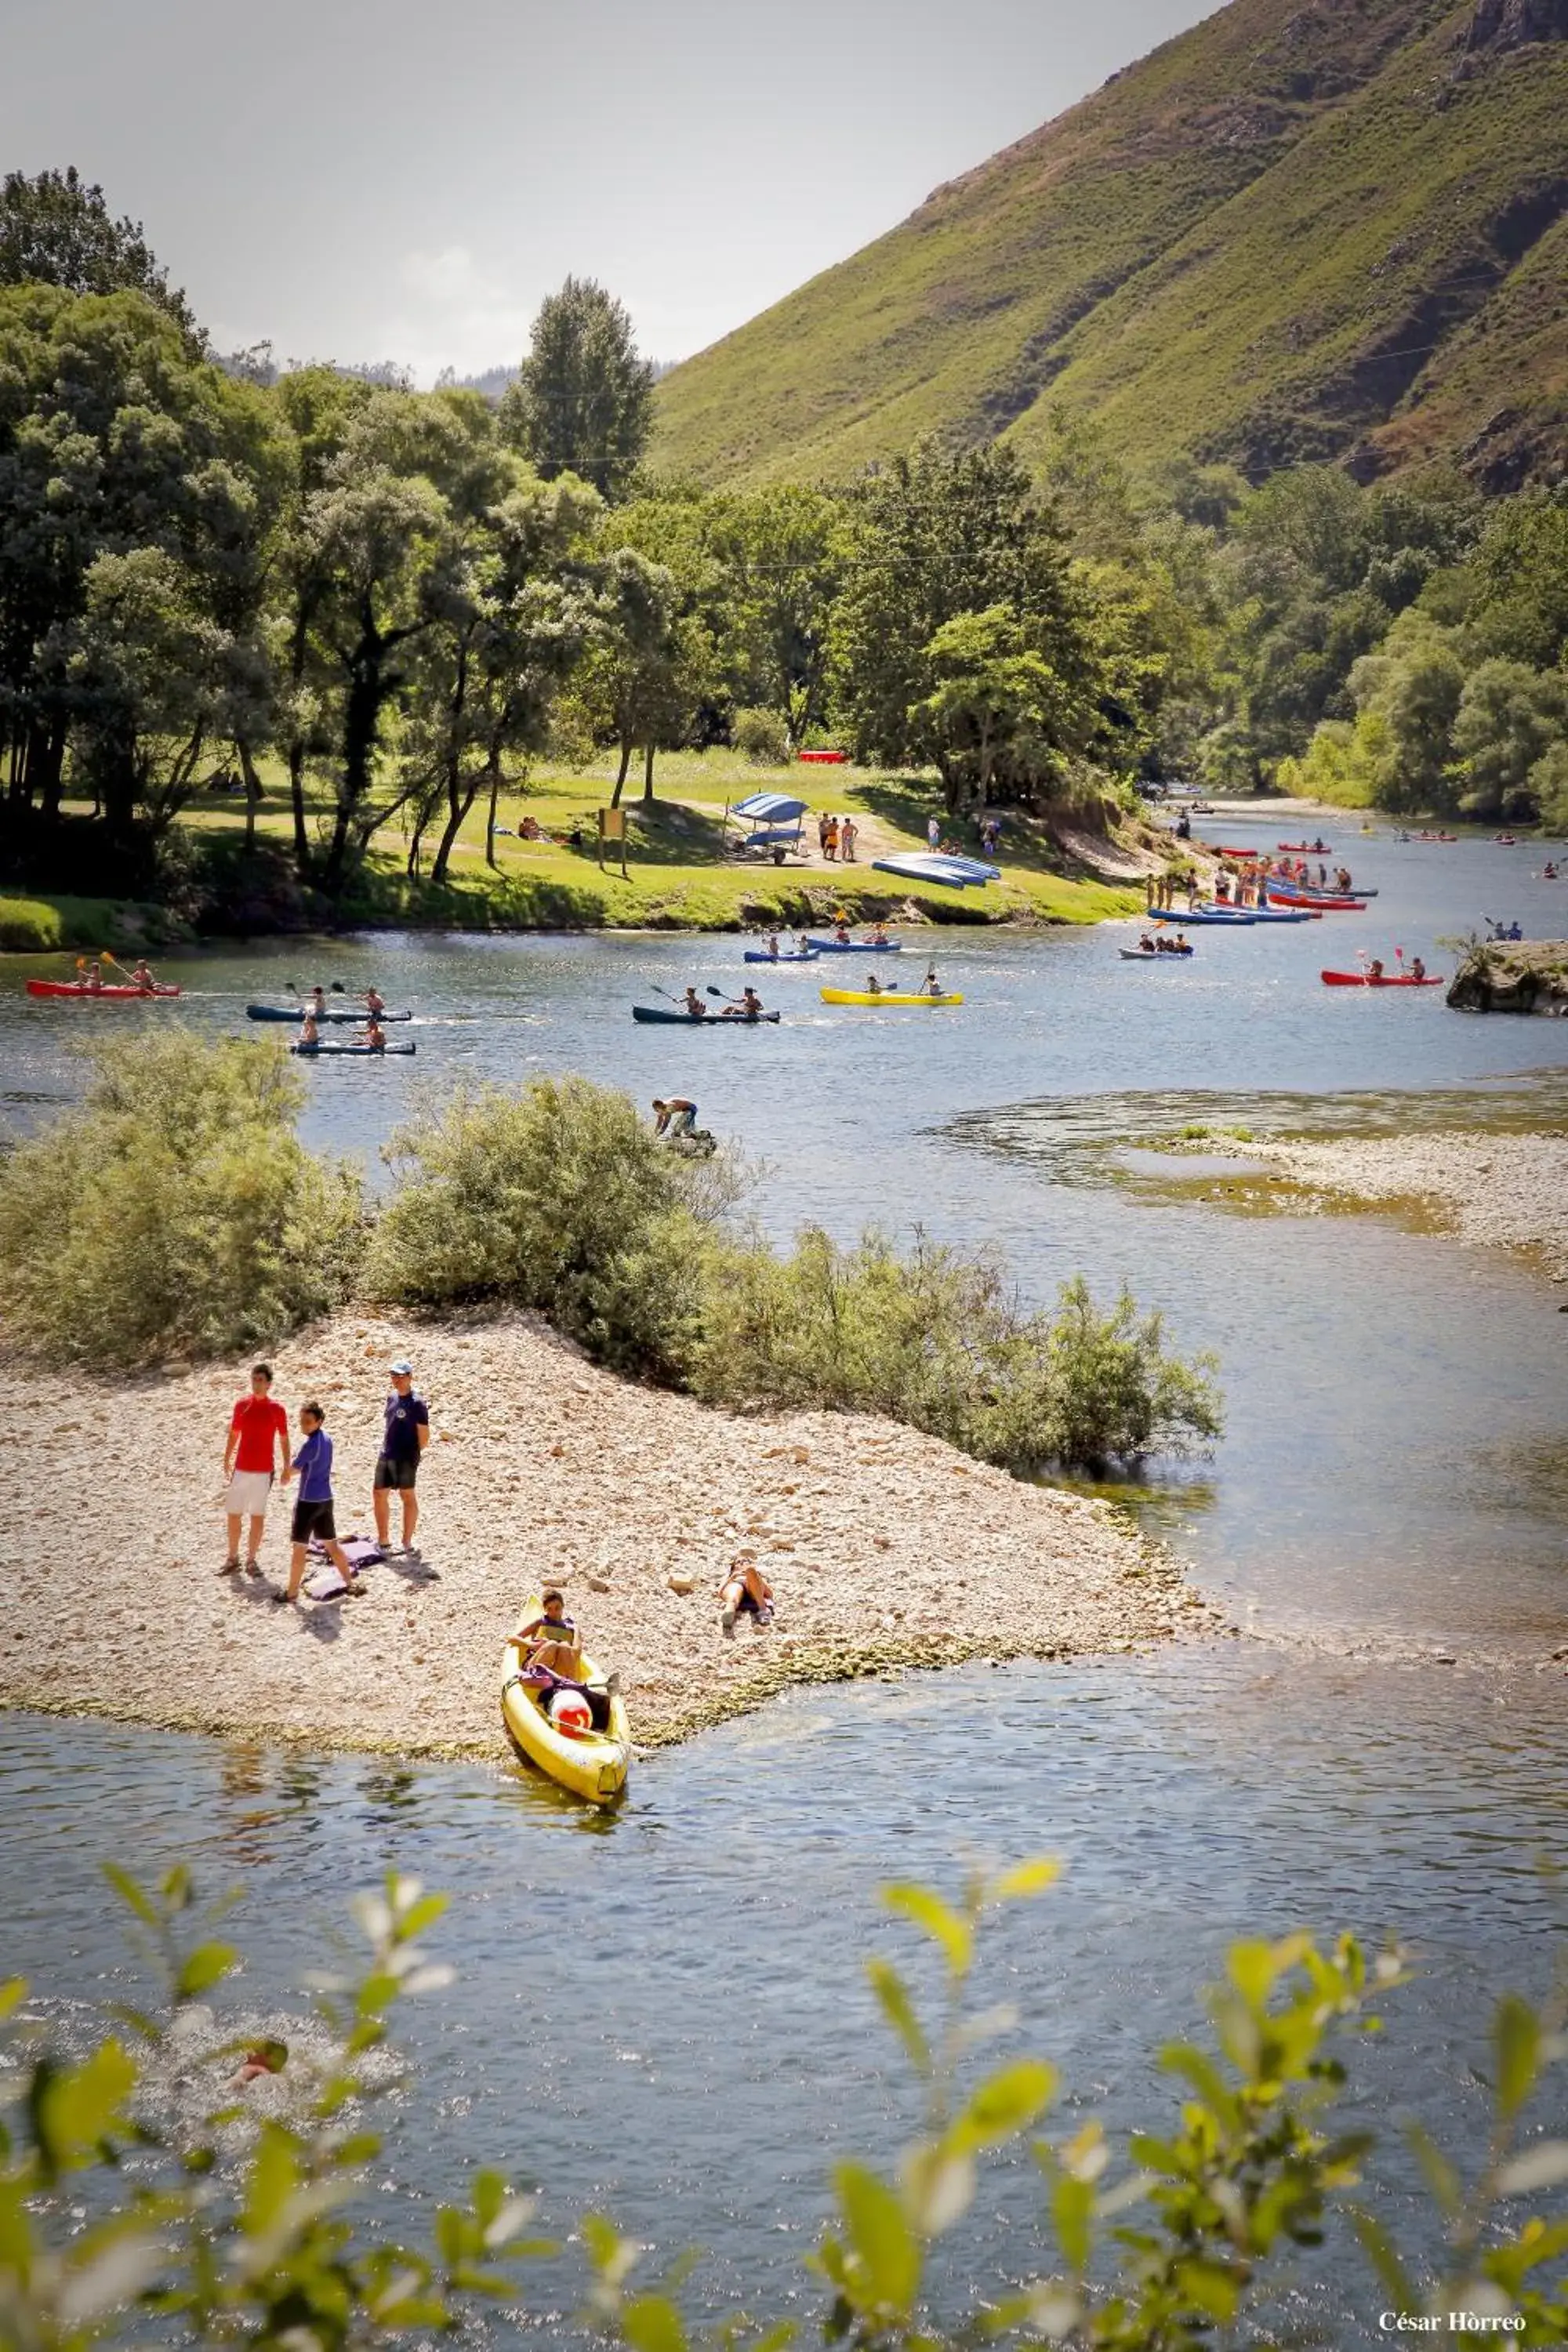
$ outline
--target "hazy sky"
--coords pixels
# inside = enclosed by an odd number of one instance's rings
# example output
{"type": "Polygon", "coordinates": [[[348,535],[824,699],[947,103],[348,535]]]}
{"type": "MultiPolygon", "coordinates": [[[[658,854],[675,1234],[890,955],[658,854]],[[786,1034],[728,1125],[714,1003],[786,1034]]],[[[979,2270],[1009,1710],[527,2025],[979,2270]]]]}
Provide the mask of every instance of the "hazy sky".
{"type": "Polygon", "coordinates": [[[146,232],[222,349],[270,338],[279,358],[396,359],[426,381],[447,362],[464,373],[518,357],[539,299],[570,270],[600,278],[628,304],[645,352],[668,361],[689,355],[901,218],[932,188],[1043,121],[1209,7],[1199,0],[0,0],[0,164],[29,171],[73,163],[146,232]]]}

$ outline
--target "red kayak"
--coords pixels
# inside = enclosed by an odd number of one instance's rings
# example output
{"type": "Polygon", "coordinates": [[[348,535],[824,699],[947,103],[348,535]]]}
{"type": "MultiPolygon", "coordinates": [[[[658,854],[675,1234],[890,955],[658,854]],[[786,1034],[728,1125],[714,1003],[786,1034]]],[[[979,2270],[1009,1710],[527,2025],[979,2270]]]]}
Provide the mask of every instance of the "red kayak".
{"type": "Polygon", "coordinates": [[[1375,977],[1368,973],[1324,970],[1320,973],[1322,983],[1331,986],[1405,987],[1423,987],[1443,985],[1443,975],[1424,975],[1418,978],[1409,973],[1384,974],[1375,977]]]}
{"type": "Polygon", "coordinates": [[[1325,911],[1366,911],[1367,901],[1356,898],[1336,896],[1318,896],[1294,891],[1271,888],[1268,893],[1269,904],[1300,909],[1325,911]]]}
{"type": "Polygon", "coordinates": [[[1333,854],[1329,845],[1320,843],[1309,843],[1305,842],[1287,843],[1280,842],[1276,845],[1279,851],[1324,856],[1333,854]]]}
{"type": "Polygon", "coordinates": [[[155,998],[176,998],[182,993],[179,985],[156,984],[150,988],[106,983],[95,988],[80,982],[60,982],[29,979],[26,983],[26,993],[37,997],[101,998],[116,1000],[155,998]]]}

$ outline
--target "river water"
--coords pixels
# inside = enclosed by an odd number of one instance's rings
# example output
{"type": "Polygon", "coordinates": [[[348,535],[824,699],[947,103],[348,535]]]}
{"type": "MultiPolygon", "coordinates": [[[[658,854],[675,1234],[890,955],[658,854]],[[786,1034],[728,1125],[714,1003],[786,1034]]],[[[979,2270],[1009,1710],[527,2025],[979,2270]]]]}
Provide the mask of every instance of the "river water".
{"type": "MultiPolygon", "coordinates": [[[[1175,1344],[1219,1353],[1230,1422],[1214,1462],[1152,1479],[1133,1499],[1255,1638],[1149,1661],[986,1671],[794,1697],[641,1767],[620,1816],[591,1821],[519,1772],[279,1757],[161,1735],[10,1718],[0,1748],[0,1867],[10,1926],[0,1964],[40,1971],[67,2005],[121,1986],[127,1971],[94,1874],[99,1857],[193,1854],[208,1885],[245,1881],[246,2015],[285,2014],[340,1917],[343,1892],[395,1861],[455,1895],[438,1942],[461,1976],[413,2022],[415,2132],[390,2178],[423,2198],[454,2158],[538,2173],[553,2225],[598,2202],[665,2252],[703,2244],[695,2298],[792,2309],[832,2149],[891,2149],[909,2107],[868,2014],[858,1958],[879,1929],[871,1890],[887,1874],[952,1881],[967,1856],[1058,1852],[1069,1864],[1062,1889],[998,1931],[988,1968],[1082,2104],[1123,2125],[1169,2113],[1153,2062],[1233,1934],[1302,1925],[1406,1937],[1421,1972],[1392,2003],[1386,2042],[1356,2059],[1368,2112],[1466,2126],[1487,1989],[1543,1985],[1554,1912],[1538,1862],[1563,1853],[1559,1647],[1568,1641],[1565,1319],[1538,1275],[1385,1219],[1244,1217],[1153,1181],[1137,1146],[1188,1122],[1268,1127],[1561,1121],[1568,1096],[1568,1026],[1449,1014],[1438,990],[1394,995],[1321,988],[1318,967],[1400,947],[1451,969],[1437,941],[1515,912],[1533,936],[1560,935],[1563,890],[1529,877],[1540,850],[1342,840],[1380,894],[1367,914],[1200,940],[1190,966],[1124,965],[1121,930],[936,938],[941,978],[966,994],[962,1011],[900,1013],[821,1006],[822,966],[762,976],[781,1027],[706,1034],[635,1026],[626,1008],[691,982],[733,988],[741,969],[733,939],[382,939],[316,948],[277,942],[179,960],[184,1017],[210,1031],[243,1031],[243,1002],[319,978],[379,985],[416,1009],[416,1060],[313,1066],[306,1132],[369,1162],[420,1089],[573,1067],[647,1096],[679,1089],[762,1163],[752,1208],[779,1234],[806,1218],[994,1241],[1035,1297],[1077,1269],[1166,1311],[1175,1344]],[[573,2053],[542,2118],[528,2083],[544,2049],[573,2053]],[[974,1725],[1008,1735],[983,1756],[974,1725]]],[[[165,1008],[44,1005],[0,998],[5,1123],[26,1128],[80,1088],[74,1037],[170,1018],[165,1008]]],[[[1380,2299],[1337,2245],[1302,2270],[1298,2315],[1359,2342],[1380,2299]]],[[[1033,2189],[1014,2171],[957,2251],[1021,2274],[1033,2189]]],[[[1417,2232],[1406,2167],[1388,2150],[1378,2193],[1417,2232]]],[[[572,2308],[570,2263],[542,2291],[548,2307],[572,2308]]]]}

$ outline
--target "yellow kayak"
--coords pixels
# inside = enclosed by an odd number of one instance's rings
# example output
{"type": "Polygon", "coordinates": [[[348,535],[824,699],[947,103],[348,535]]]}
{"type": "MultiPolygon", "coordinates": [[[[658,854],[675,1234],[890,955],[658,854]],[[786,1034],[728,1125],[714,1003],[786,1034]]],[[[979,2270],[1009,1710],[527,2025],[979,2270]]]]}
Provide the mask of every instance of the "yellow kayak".
{"type": "Polygon", "coordinates": [[[901,1007],[922,1006],[950,1006],[962,1004],[964,999],[960,992],[937,994],[886,991],[876,992],[838,989],[824,986],[820,992],[822,1001],[830,1003],[901,1007]]]}
{"type": "MultiPolygon", "coordinates": [[[[519,1750],[551,1779],[585,1801],[605,1806],[614,1801],[624,1790],[631,1759],[629,1724],[624,1701],[618,1693],[609,1698],[609,1730],[570,1734],[557,1727],[540,1703],[543,1694],[514,1680],[520,1664],[515,1634],[503,1651],[502,1714],[509,1733],[519,1750]]],[[[583,1654],[583,1680],[599,1686],[605,1678],[594,1660],[583,1654]]],[[[519,1626],[541,1613],[542,1599],[536,1595],[523,1609],[519,1626]]]]}

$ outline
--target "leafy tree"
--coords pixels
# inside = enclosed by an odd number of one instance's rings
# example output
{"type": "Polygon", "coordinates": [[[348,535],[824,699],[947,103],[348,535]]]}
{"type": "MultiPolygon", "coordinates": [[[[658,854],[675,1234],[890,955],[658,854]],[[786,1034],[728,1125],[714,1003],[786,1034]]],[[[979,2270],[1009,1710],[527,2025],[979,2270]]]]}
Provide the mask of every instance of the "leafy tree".
{"type": "Polygon", "coordinates": [[[528,353],[500,404],[501,431],[546,480],[571,471],[592,484],[606,499],[624,496],[640,463],[652,428],[653,367],[637,353],[631,320],[624,306],[596,281],[568,277],[558,292],[546,298],[534,322],[528,353]]]}
{"type": "Polygon", "coordinates": [[[1462,766],[1463,791],[1458,803],[1464,814],[1484,817],[1527,818],[1536,813],[1529,778],[1552,746],[1568,738],[1568,675],[1538,672],[1521,663],[1496,658],[1482,662],[1467,678],[1453,730],[1454,749],[1462,766]]]}
{"type": "MultiPolygon", "coordinates": [[[[546,739],[554,689],[570,675],[590,635],[594,613],[584,568],[598,499],[573,476],[546,486],[518,467],[512,488],[495,506],[452,528],[426,592],[433,623],[421,642],[405,736],[405,772],[415,778],[421,814],[443,807],[444,821],[432,868],[433,881],[444,879],[458,833],[482,785],[489,788],[488,853],[493,864],[495,812],[507,759],[538,751],[546,739]]],[[[410,871],[417,870],[418,827],[410,851],[410,871]]]]}
{"type": "Polygon", "coordinates": [[[1480,650],[1546,670],[1561,665],[1568,654],[1568,488],[1533,490],[1500,503],[1490,517],[1468,576],[1474,592],[1468,617],[1480,650]]]}
{"type": "Polygon", "coordinates": [[[587,706],[613,734],[619,750],[619,763],[610,805],[618,806],[637,743],[647,745],[648,793],[651,797],[652,751],[660,728],[682,707],[682,668],[692,648],[682,629],[677,584],[671,572],[628,547],[614,550],[601,565],[594,609],[594,629],[577,690],[587,706]]]}
{"type": "Polygon", "coordinates": [[[1057,749],[1082,749],[1094,740],[1100,715],[1095,691],[1101,680],[1086,614],[1071,578],[1065,539],[1052,509],[1037,497],[1018,457],[1006,446],[995,446],[953,455],[923,448],[864,486],[854,506],[851,552],[833,627],[835,687],[862,755],[897,763],[918,749],[923,706],[936,686],[929,649],[945,624],[963,614],[1003,606],[1063,684],[1062,713],[1071,719],[1057,749]]]}
{"type": "Polygon", "coordinates": [[[175,601],[189,615],[209,619],[236,644],[257,641],[257,597],[233,594],[237,582],[254,576],[257,549],[270,526],[269,434],[264,394],[194,359],[168,313],[136,293],[78,297],[51,286],[0,289],[0,504],[7,521],[0,541],[0,745],[13,823],[37,810],[48,826],[58,818],[82,673],[71,658],[99,558],[157,555],[182,575],[175,601]]]}
{"type": "Polygon", "coordinates": [[[127,843],[138,812],[145,814],[154,836],[165,831],[193,791],[205,749],[234,717],[227,704],[229,639],[196,601],[191,574],[162,549],[99,556],[87,575],[84,609],[72,629],[68,665],[79,765],[101,802],[111,842],[127,843]]]}
{"type": "Polygon", "coordinates": [[[1543,828],[1550,834],[1560,836],[1568,835],[1568,740],[1557,740],[1542,754],[1530,772],[1528,784],[1536,801],[1543,828]]]}
{"type": "Polygon", "coordinates": [[[826,715],[833,611],[845,574],[849,541],[843,499],[827,492],[794,484],[779,484],[751,493],[735,494],[722,503],[714,531],[734,606],[732,625],[746,675],[740,690],[748,698],[778,712],[791,745],[799,746],[826,715]]]}
{"type": "Polygon", "coordinates": [[[204,353],[206,343],[182,290],[169,287],[167,274],[147,245],[142,224],[110,215],[100,186],[85,184],[72,165],[64,172],[46,170],[30,179],[18,170],[8,173],[0,185],[0,285],[48,284],[78,296],[134,290],[153,302],[175,321],[194,356],[204,353]]]}
{"type": "Polygon", "coordinates": [[[1045,657],[1026,642],[1023,625],[1006,606],[997,605],[979,613],[966,612],[942,625],[923,650],[937,683],[910,715],[933,751],[952,804],[964,786],[970,805],[984,809],[999,760],[1005,761],[1014,776],[1032,781],[1056,765],[1055,745],[1069,723],[1068,696],[1045,657]]]}
{"type": "MultiPolygon", "coordinates": [[[[1447,635],[1412,613],[1391,631],[1381,651],[1360,659],[1352,670],[1349,688],[1360,717],[1373,716],[1382,722],[1382,755],[1378,758],[1370,797],[1373,803],[1396,812],[1443,809],[1450,798],[1447,772],[1454,755],[1453,730],[1465,686],[1465,668],[1447,635]]],[[[1369,740],[1362,730],[1363,748],[1369,740]]]]}

